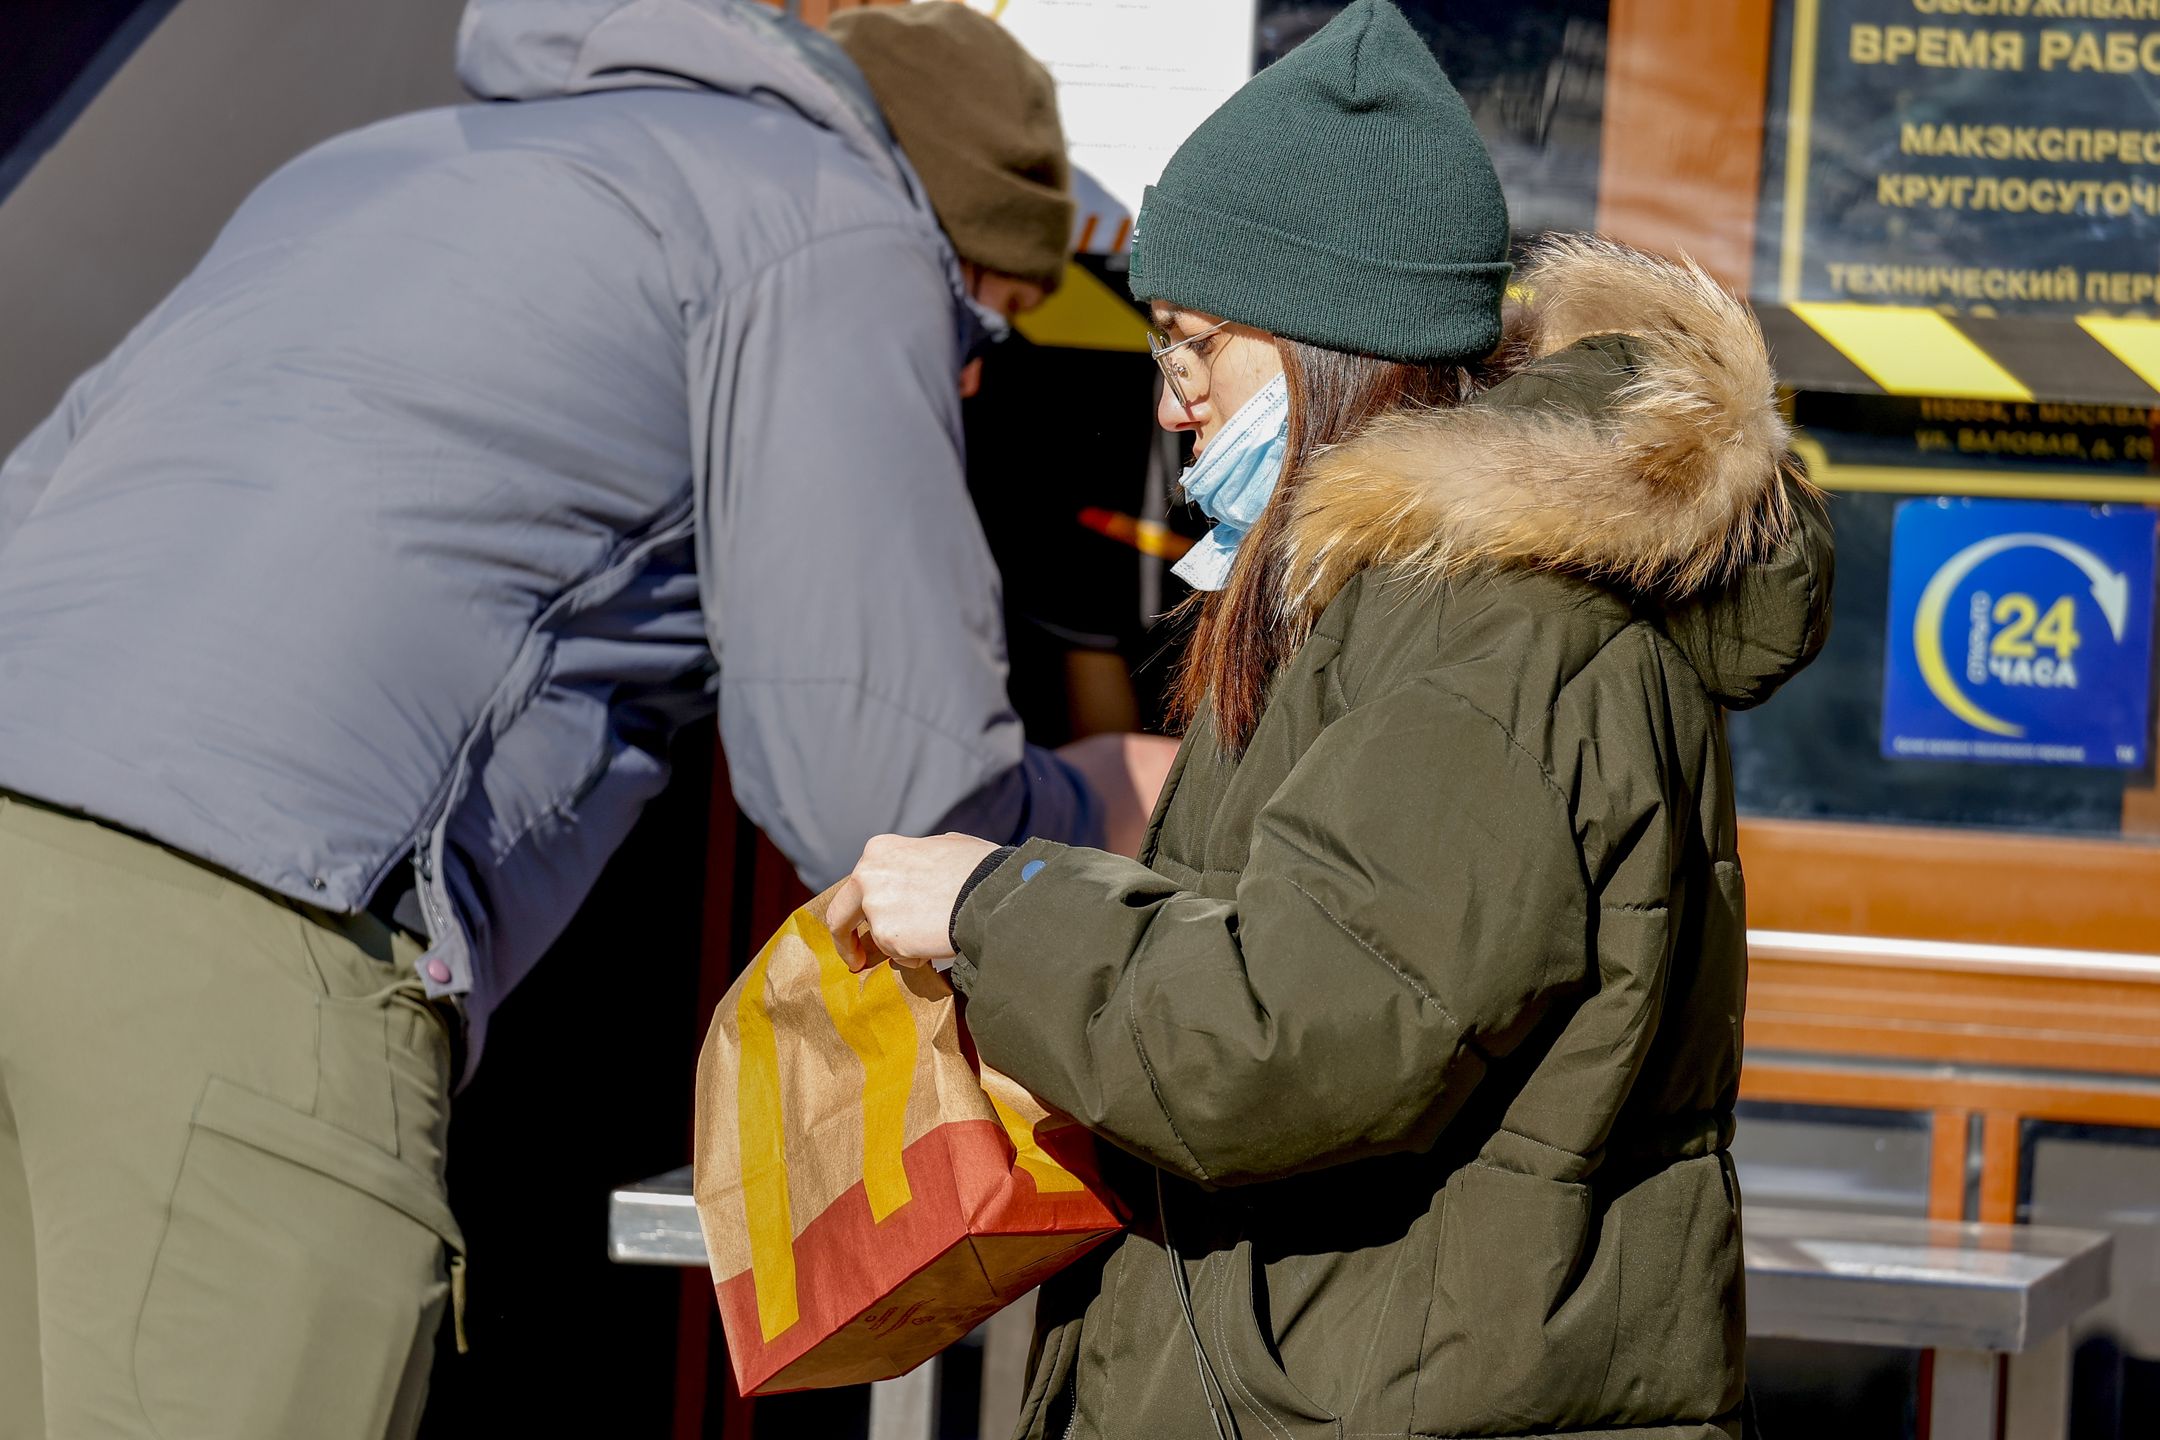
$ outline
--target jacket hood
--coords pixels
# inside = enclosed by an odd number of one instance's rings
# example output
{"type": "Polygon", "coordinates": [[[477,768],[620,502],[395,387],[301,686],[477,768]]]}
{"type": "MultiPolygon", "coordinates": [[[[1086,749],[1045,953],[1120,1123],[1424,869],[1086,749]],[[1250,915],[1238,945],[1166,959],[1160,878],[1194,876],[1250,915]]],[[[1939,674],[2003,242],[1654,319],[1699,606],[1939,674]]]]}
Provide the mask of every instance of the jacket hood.
{"type": "Polygon", "coordinates": [[[1792,460],[1766,346],[1749,310],[1699,270],[1592,238],[1549,241],[1524,270],[1514,350],[1522,359],[1504,379],[1464,406],[1393,414],[1316,458],[1293,492],[1283,540],[1289,611],[1305,624],[1359,571],[1381,565],[1434,585],[1475,566],[1569,572],[1628,595],[1654,614],[1722,704],[1754,705],[1813,658],[1828,633],[1831,550],[1826,515],[1792,460]]]}
{"type": "Polygon", "coordinates": [[[632,88],[702,89],[779,105],[840,136],[850,148],[927,208],[919,184],[900,156],[874,98],[856,66],[827,38],[770,8],[743,0],[469,0],[460,23],[456,72],[468,91],[481,100],[527,100],[632,88]]]}

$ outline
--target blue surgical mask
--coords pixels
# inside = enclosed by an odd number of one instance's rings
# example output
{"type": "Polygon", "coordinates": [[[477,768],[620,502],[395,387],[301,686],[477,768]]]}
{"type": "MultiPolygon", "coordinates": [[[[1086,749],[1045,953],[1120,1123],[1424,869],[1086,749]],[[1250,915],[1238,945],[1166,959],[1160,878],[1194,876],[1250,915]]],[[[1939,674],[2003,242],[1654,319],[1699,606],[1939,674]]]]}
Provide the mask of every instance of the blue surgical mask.
{"type": "Polygon", "coordinates": [[[1215,591],[1226,586],[1239,545],[1258,521],[1281,478],[1287,450],[1289,403],[1286,377],[1279,374],[1238,410],[1185,474],[1181,483],[1188,499],[1217,524],[1172,570],[1196,590],[1215,591]]]}

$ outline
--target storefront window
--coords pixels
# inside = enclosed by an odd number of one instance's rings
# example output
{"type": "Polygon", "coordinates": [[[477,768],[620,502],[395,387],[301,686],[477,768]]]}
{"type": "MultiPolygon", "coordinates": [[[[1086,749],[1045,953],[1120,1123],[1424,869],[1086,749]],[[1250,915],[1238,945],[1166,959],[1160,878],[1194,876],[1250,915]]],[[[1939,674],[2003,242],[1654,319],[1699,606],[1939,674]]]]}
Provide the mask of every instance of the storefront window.
{"type": "Polygon", "coordinates": [[[2110,1230],[2115,1236],[2110,1297],[2077,1325],[2072,1338],[2077,1389],[2095,1414],[2134,1419],[2160,1413],[2160,1344],[2160,1131],[2029,1121],[2023,1137],[2025,1183],[2019,1219],[2039,1224],[2110,1230]]]}

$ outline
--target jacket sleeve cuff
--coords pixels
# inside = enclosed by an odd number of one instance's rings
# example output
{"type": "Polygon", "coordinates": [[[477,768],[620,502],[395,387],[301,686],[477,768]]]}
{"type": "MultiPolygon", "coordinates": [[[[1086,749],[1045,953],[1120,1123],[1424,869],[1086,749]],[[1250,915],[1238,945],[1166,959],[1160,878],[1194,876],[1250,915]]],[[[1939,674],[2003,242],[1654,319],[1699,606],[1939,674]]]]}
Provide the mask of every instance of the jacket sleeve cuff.
{"type": "Polygon", "coordinates": [[[949,940],[956,956],[959,950],[958,927],[960,913],[970,897],[985,879],[1016,853],[1017,846],[1002,846],[987,854],[964,882],[957,895],[949,921],[949,940]]]}
{"type": "Polygon", "coordinates": [[[956,988],[965,995],[973,984],[983,962],[991,916],[1003,902],[1023,886],[1030,883],[1070,848],[1054,842],[1038,840],[994,852],[964,887],[950,926],[955,958],[950,976],[956,988]]]}

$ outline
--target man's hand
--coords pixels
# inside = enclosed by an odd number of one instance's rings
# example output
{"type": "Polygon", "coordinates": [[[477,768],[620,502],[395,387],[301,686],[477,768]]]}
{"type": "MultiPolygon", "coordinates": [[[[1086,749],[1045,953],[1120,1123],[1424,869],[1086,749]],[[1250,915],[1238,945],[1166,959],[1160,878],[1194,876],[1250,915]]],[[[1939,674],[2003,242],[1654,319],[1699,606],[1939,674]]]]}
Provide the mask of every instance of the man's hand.
{"type": "Polygon", "coordinates": [[[861,971],[882,957],[914,968],[952,955],[950,921],[962,887],[983,859],[997,848],[993,843],[965,835],[949,834],[923,840],[884,835],[870,841],[854,870],[829,901],[827,923],[850,970],[861,971]]]}
{"type": "Polygon", "coordinates": [[[1165,737],[1140,734],[1101,734],[1069,744],[1056,753],[1079,772],[1103,801],[1105,809],[1106,849],[1136,859],[1144,840],[1147,825],[1179,749],[1179,741],[1165,737]]]}

